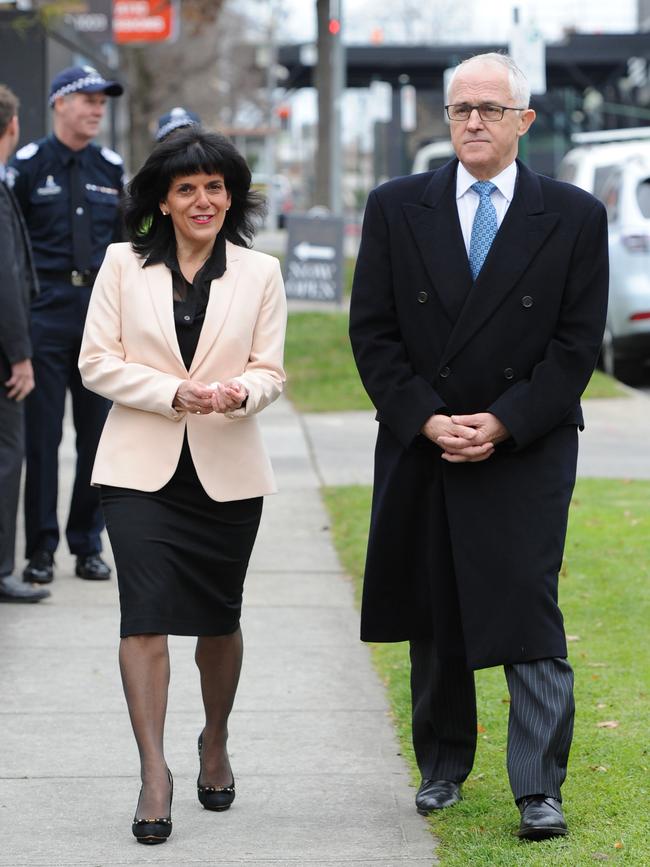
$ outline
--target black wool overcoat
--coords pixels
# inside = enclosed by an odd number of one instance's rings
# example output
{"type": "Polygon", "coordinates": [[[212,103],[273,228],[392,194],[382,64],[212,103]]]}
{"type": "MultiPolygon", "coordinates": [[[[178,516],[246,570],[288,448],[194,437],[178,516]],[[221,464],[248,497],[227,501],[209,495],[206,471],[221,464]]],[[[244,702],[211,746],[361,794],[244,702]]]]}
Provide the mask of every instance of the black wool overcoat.
{"type": "Polygon", "coordinates": [[[29,323],[29,302],[38,294],[38,283],[27,230],[19,206],[9,188],[0,180],[0,285],[0,382],[4,383],[10,376],[12,364],[32,357],[29,323]]]}
{"type": "Polygon", "coordinates": [[[361,638],[370,641],[396,641],[433,636],[441,656],[462,656],[472,668],[566,655],[566,643],[557,594],[569,505],[575,479],[578,429],[584,425],[579,399],[595,366],[604,329],[608,284],[606,212],[600,202],[578,188],[537,175],[520,163],[514,196],[476,282],[472,281],[455,200],[456,159],[436,171],[389,181],[369,194],[351,300],[350,336],[360,376],[377,410],[378,430],[372,512],[363,592],[361,638]],[[441,450],[419,433],[424,421],[437,411],[449,414],[492,412],[512,434],[489,459],[479,463],[449,464],[440,458],[441,450]]]}

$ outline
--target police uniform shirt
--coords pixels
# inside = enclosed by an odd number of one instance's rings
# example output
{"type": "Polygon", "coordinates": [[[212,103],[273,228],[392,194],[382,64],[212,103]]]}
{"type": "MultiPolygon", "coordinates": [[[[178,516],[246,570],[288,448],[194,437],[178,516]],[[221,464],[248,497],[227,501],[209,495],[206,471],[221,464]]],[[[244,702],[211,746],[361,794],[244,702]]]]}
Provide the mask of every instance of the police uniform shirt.
{"type": "Polygon", "coordinates": [[[40,271],[67,271],[76,267],[73,261],[71,182],[72,161],[76,158],[79,166],[79,177],[85,200],[85,217],[90,223],[91,250],[90,267],[95,271],[101,266],[108,244],[121,240],[121,224],[118,207],[123,188],[123,166],[121,157],[109,149],[90,144],[79,151],[72,151],[52,134],[44,139],[28,144],[17,152],[10,164],[8,178],[25,217],[31,239],[36,267],[40,271]]]}

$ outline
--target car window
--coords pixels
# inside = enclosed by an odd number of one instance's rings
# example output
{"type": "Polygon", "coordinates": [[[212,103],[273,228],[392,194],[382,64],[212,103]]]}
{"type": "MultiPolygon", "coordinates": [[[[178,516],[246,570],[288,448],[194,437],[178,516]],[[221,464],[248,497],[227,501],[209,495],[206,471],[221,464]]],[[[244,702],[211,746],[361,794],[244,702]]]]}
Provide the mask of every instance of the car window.
{"type": "Polygon", "coordinates": [[[443,157],[432,157],[428,160],[427,165],[427,171],[431,171],[435,169],[439,168],[449,162],[450,156],[445,156],[443,157]]]}
{"type": "Polygon", "coordinates": [[[594,172],[594,178],[593,195],[604,201],[603,195],[606,188],[610,188],[612,179],[618,177],[620,180],[621,170],[617,165],[608,165],[596,168],[594,172]]]}
{"type": "Polygon", "coordinates": [[[611,224],[618,219],[619,213],[619,204],[622,179],[622,169],[618,166],[607,166],[596,169],[594,176],[594,195],[602,201],[606,208],[608,220],[611,224]]]}
{"type": "Polygon", "coordinates": [[[650,218],[650,177],[644,179],[638,184],[636,193],[637,195],[637,199],[642,215],[647,218],[650,218]]]}

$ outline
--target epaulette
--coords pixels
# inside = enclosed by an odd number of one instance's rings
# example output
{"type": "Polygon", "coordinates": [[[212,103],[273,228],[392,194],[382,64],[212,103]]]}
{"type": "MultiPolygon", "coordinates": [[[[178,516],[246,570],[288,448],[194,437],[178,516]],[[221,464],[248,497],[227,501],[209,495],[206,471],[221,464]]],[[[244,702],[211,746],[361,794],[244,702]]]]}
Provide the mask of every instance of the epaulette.
{"type": "Polygon", "coordinates": [[[31,142],[19,149],[16,153],[16,159],[21,160],[27,160],[32,158],[39,150],[39,144],[35,142],[31,142]]]}
{"type": "Polygon", "coordinates": [[[122,157],[117,153],[106,146],[102,147],[100,152],[103,158],[108,162],[112,164],[120,167],[123,163],[122,157]]]}

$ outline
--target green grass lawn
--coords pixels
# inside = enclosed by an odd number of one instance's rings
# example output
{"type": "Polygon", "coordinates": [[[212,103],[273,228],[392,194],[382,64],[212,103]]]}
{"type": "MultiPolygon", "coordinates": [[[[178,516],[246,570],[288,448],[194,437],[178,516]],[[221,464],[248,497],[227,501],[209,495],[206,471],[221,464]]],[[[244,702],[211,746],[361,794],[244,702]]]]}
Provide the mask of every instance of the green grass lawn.
{"type": "Polygon", "coordinates": [[[627,393],[618,381],[599,370],[595,370],[591,379],[583,395],[583,399],[597,398],[626,397],[627,393]]]}
{"type": "MultiPolygon", "coordinates": [[[[560,582],[560,600],[570,641],[570,660],[575,669],[577,714],[568,778],[563,791],[570,836],[537,844],[522,844],[512,833],[518,825],[518,814],[511,799],[505,767],[508,696],[502,669],[477,672],[479,743],[474,769],[464,788],[464,802],[427,820],[442,843],[438,851],[442,867],[495,867],[517,865],[529,867],[580,867],[602,861],[639,867],[650,864],[650,591],[650,482],[579,479],[571,508],[566,554],[560,582]]],[[[344,568],[353,577],[358,592],[364,560],[370,498],[369,487],[324,488],[324,497],[332,518],[333,537],[344,568]]],[[[374,662],[387,687],[402,749],[413,770],[414,783],[418,782],[410,741],[410,707],[407,647],[403,644],[373,645],[374,662]]]]}
{"type": "Polygon", "coordinates": [[[285,348],[287,373],[287,394],[301,412],[314,412],[371,409],[371,404],[361,384],[353,359],[347,332],[348,317],[346,313],[336,312],[326,313],[292,313],[289,318],[285,348]]]}
{"type": "MultiPolygon", "coordinates": [[[[359,380],[348,339],[348,313],[332,312],[292,313],[289,318],[286,345],[286,363],[288,375],[287,393],[298,409],[304,412],[315,412],[371,409],[371,404],[359,380]]],[[[584,395],[585,398],[600,397],[625,396],[625,392],[617,382],[600,371],[596,371],[584,395]]]]}

